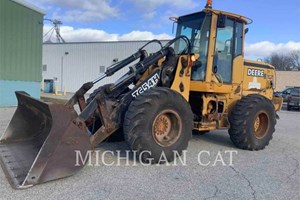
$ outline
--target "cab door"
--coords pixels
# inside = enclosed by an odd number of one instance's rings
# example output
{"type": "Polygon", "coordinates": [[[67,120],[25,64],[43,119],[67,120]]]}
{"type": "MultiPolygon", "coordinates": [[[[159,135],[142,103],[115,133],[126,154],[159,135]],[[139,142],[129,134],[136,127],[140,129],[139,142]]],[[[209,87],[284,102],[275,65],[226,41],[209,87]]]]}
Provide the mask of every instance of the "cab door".
{"type": "Polygon", "coordinates": [[[215,51],[213,65],[213,73],[215,73],[217,78],[220,83],[227,84],[225,83],[231,84],[232,82],[232,71],[233,55],[234,45],[233,47],[234,27],[234,21],[230,19],[226,19],[224,26],[224,27],[217,27],[216,38],[215,51]]]}
{"type": "MultiPolygon", "coordinates": [[[[210,29],[208,51],[207,58],[207,62],[200,62],[207,64],[206,71],[204,71],[206,77],[201,76],[197,80],[195,75],[201,75],[201,73],[194,73],[191,80],[191,90],[194,91],[213,92],[220,93],[230,93],[234,90],[240,85],[242,81],[243,65],[243,52],[244,30],[244,23],[237,20],[221,14],[213,14],[210,29]]],[[[200,59],[206,58],[204,55],[204,57],[200,55],[200,59]]]]}

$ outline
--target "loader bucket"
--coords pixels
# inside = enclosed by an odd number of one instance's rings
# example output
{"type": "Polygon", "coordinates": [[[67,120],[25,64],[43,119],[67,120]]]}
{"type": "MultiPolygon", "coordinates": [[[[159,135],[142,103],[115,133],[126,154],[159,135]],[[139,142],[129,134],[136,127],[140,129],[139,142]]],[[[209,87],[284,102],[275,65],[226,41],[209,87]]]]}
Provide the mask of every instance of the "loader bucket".
{"type": "Polygon", "coordinates": [[[83,156],[90,148],[89,136],[86,131],[82,130],[72,123],[72,120],[77,117],[76,112],[72,109],[60,104],[47,104],[31,97],[24,92],[16,92],[18,103],[17,109],[8,127],[0,140],[0,162],[5,174],[14,189],[20,189],[30,187],[34,185],[61,178],[70,176],[82,169],[84,165],[76,166],[76,155],[75,151],[80,151],[83,156]]]}

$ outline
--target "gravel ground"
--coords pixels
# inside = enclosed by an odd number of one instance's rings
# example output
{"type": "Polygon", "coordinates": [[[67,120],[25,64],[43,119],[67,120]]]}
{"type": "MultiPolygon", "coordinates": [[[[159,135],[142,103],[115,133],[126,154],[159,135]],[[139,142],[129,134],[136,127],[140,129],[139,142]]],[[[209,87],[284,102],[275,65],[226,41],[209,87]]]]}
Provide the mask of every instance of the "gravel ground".
{"type": "MultiPolygon", "coordinates": [[[[273,139],[265,150],[252,152],[237,149],[232,144],[226,130],[211,132],[205,135],[195,135],[189,145],[186,155],[186,165],[172,166],[143,166],[138,163],[136,167],[131,160],[129,166],[125,166],[125,161],[121,161],[121,166],[105,166],[101,162],[100,166],[87,166],[80,172],[74,176],[33,187],[25,190],[13,190],[0,169],[0,199],[124,199],[246,199],[300,199],[299,169],[300,141],[300,112],[279,111],[280,119],[277,124],[273,139]],[[224,152],[229,150],[234,150],[238,153],[233,155],[233,166],[229,166],[229,156],[224,152]],[[201,166],[198,161],[199,152],[204,150],[210,152],[210,156],[205,153],[200,156],[202,163],[211,163],[207,166],[201,166]],[[219,161],[213,166],[214,161],[222,155],[226,167],[219,161]]],[[[0,134],[4,132],[16,108],[0,108],[0,134]]],[[[102,151],[109,150],[113,151],[120,150],[124,151],[128,148],[125,142],[117,143],[102,143],[98,150],[102,151]]],[[[116,162],[118,157],[108,154],[104,157],[107,163],[116,162]]]]}

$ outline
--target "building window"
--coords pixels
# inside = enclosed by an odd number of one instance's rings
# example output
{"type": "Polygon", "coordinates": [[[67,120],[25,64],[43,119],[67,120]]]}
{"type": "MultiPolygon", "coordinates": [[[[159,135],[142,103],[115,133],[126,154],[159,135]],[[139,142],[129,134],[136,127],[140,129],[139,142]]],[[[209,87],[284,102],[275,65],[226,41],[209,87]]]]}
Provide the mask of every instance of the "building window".
{"type": "Polygon", "coordinates": [[[105,72],[105,66],[100,66],[99,68],[100,74],[105,72]]]}
{"type": "Polygon", "coordinates": [[[47,70],[47,65],[43,65],[43,72],[46,72],[47,70]]]}

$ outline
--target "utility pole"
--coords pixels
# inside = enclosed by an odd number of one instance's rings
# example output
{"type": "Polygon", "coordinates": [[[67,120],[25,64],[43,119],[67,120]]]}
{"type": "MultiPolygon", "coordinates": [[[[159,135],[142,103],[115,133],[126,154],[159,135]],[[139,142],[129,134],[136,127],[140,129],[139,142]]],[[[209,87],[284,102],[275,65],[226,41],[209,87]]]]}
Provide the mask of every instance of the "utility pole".
{"type": "Polygon", "coordinates": [[[44,34],[43,38],[45,38],[49,33],[50,35],[47,41],[45,42],[52,43],[51,38],[53,34],[54,31],[56,34],[56,39],[57,43],[65,43],[65,41],[62,37],[60,33],[60,26],[62,25],[62,21],[55,19],[54,20],[50,19],[43,19],[46,21],[50,21],[53,25],[53,27],[45,34],[44,34]]]}

